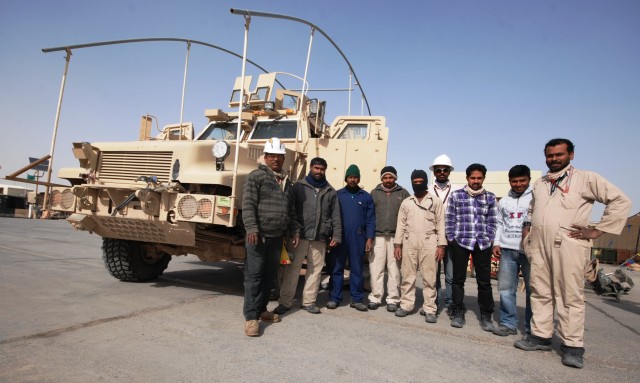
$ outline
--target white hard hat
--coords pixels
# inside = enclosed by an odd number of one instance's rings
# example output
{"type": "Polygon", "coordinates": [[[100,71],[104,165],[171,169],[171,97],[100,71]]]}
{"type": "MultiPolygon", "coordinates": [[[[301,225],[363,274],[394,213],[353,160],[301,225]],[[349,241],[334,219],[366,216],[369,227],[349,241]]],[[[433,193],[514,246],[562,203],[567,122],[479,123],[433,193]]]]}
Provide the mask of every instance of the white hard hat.
{"type": "Polygon", "coordinates": [[[267,140],[264,147],[264,153],[275,154],[286,154],[286,150],[284,144],[282,143],[281,142],[279,138],[275,137],[272,138],[267,140]]]}
{"type": "Polygon", "coordinates": [[[443,154],[438,156],[434,159],[433,164],[428,168],[432,171],[433,171],[435,166],[440,165],[444,165],[450,167],[451,172],[452,171],[454,170],[450,157],[445,154],[443,154]]]}

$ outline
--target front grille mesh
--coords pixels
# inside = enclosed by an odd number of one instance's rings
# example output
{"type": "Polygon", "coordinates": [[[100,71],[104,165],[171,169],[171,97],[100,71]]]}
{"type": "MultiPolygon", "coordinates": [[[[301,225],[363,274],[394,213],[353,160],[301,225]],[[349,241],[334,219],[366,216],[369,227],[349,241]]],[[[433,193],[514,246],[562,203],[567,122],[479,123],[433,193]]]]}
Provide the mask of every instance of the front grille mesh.
{"type": "Polygon", "coordinates": [[[167,239],[164,231],[160,226],[153,222],[148,222],[132,219],[127,219],[112,217],[106,217],[100,220],[105,228],[110,232],[109,236],[116,238],[122,238],[146,242],[155,242],[166,243],[167,239]]]}
{"type": "Polygon", "coordinates": [[[172,151],[143,151],[137,152],[115,151],[102,151],[98,176],[101,181],[119,181],[134,182],[138,176],[157,176],[159,182],[165,182],[170,181],[172,155],[172,151]]]}

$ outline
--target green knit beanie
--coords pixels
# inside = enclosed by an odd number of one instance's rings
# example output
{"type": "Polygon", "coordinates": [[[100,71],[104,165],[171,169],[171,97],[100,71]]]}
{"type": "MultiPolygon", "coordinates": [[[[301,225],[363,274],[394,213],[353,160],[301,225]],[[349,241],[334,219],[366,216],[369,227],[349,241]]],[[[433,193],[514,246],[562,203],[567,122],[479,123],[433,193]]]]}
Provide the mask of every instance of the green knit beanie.
{"type": "Polygon", "coordinates": [[[347,169],[345,175],[345,180],[346,182],[346,178],[350,176],[354,176],[360,178],[360,171],[357,165],[353,164],[351,164],[347,169]]]}

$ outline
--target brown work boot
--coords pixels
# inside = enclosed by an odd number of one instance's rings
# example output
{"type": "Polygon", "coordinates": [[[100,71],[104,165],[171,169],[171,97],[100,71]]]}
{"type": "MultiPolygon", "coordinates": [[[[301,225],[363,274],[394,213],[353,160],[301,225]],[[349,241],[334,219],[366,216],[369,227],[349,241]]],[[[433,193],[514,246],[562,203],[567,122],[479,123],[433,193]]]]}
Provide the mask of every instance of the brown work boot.
{"type": "Polygon", "coordinates": [[[279,315],[272,312],[266,311],[265,311],[261,313],[260,318],[263,321],[276,323],[281,321],[280,317],[279,315]]]}
{"type": "Polygon", "coordinates": [[[254,337],[259,336],[259,325],[258,320],[247,320],[245,323],[245,335],[250,337],[254,337]]]}

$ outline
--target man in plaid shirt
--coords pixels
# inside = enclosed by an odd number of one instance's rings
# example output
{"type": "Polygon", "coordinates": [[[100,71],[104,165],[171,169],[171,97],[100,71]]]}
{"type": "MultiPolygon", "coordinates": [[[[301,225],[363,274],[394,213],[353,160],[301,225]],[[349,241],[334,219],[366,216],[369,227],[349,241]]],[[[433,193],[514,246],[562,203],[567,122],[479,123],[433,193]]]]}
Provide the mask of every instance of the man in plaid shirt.
{"type": "Polygon", "coordinates": [[[450,255],[453,268],[452,295],[452,313],[451,326],[459,328],[463,327],[465,323],[464,286],[470,253],[472,255],[478,288],[478,302],[480,309],[480,324],[482,329],[486,331],[492,331],[494,327],[492,321],[494,306],[490,276],[492,243],[495,237],[497,225],[497,202],[494,194],[485,190],[482,186],[485,178],[487,169],[484,165],[475,163],[469,166],[466,170],[467,185],[463,188],[455,191],[450,196],[445,215],[445,231],[449,246],[450,255]]]}

